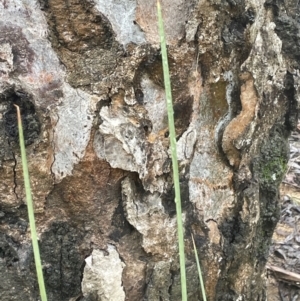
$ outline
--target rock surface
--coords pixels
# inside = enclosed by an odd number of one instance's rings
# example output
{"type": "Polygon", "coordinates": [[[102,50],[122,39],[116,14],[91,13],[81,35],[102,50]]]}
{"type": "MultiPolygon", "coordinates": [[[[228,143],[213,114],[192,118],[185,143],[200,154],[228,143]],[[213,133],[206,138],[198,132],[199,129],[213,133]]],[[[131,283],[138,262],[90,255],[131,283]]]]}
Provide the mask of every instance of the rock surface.
{"type": "MultiPolygon", "coordinates": [[[[120,300],[108,295],[114,290],[121,300],[140,301],[181,300],[177,247],[175,209],[161,59],[158,41],[155,1],[139,0],[38,0],[0,1],[0,300],[39,300],[23,187],[14,103],[21,106],[35,209],[48,297],[49,301],[90,300],[120,300]],[[116,280],[110,291],[88,293],[86,289],[89,285],[86,259],[96,257],[99,282],[116,280]],[[107,265],[116,271],[108,277],[107,265]]],[[[163,0],[162,4],[166,27],[179,160],[187,264],[188,293],[190,301],[201,299],[191,238],[194,234],[202,265],[208,300],[266,300],[265,267],[273,231],[279,217],[278,190],[288,159],[287,136],[296,125],[299,96],[299,20],[300,6],[297,0],[198,0],[163,0]],[[236,131],[236,122],[241,129],[236,131]]]]}

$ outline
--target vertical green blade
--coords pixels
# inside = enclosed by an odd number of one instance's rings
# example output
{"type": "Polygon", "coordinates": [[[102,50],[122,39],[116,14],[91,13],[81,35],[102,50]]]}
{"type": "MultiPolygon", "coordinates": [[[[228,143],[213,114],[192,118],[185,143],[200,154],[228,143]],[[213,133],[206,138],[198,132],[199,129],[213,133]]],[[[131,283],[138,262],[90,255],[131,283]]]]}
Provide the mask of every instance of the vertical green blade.
{"type": "Polygon", "coordinates": [[[200,284],[201,291],[202,293],[203,301],[207,301],[206,296],[204,284],[201,270],[200,264],[196,247],[193,235],[192,234],[192,239],[194,250],[196,261],[198,273],[200,284]]]}
{"type": "Polygon", "coordinates": [[[44,281],[41,262],[37,236],[35,221],[34,214],[33,204],[32,200],[30,184],[26,155],[24,139],[22,123],[21,117],[20,110],[19,106],[15,105],[17,111],[17,115],[19,135],[19,140],[21,152],[21,156],[23,172],[24,181],[26,196],[28,212],[31,235],[35,262],[39,287],[41,298],[42,301],[47,301],[46,291],[44,281]]]}
{"type": "Polygon", "coordinates": [[[168,116],[170,138],[171,150],[173,172],[173,176],[175,192],[176,213],[177,217],[177,229],[178,233],[179,253],[180,262],[181,284],[182,300],[185,301],[187,300],[186,273],[185,266],[184,241],[184,235],[182,219],[181,201],[179,179],[178,162],[177,158],[176,139],[173,108],[170,79],[168,61],[166,43],[162,16],[161,7],[159,0],[157,2],[159,30],[163,67],[164,79],[168,116]]]}

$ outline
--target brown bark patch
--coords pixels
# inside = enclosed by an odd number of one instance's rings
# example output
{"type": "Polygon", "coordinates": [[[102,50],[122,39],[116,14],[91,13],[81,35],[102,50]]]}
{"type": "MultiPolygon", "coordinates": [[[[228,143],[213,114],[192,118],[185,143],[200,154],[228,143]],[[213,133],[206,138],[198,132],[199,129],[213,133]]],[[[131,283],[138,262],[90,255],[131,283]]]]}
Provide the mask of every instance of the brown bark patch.
{"type": "Polygon", "coordinates": [[[235,145],[235,141],[241,137],[242,137],[255,115],[255,110],[258,99],[256,90],[254,84],[254,80],[252,76],[249,72],[245,72],[240,75],[240,79],[244,82],[241,87],[241,92],[240,99],[241,97],[242,110],[238,116],[236,117],[229,123],[224,132],[222,142],[223,151],[224,151],[231,166],[238,168],[240,163],[241,158],[240,151],[235,145]]]}

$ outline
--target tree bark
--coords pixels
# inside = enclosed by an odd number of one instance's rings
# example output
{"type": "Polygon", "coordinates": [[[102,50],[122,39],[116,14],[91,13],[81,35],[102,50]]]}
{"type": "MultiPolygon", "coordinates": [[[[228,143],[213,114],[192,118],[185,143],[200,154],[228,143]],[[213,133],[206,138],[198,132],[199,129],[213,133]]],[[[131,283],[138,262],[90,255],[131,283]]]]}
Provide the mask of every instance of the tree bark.
{"type": "MultiPolygon", "coordinates": [[[[18,142],[16,114],[13,103],[21,107],[45,280],[49,300],[123,300],[138,301],[181,300],[175,208],[170,159],[167,120],[155,1],[139,0],[25,0],[2,0],[0,4],[0,207],[0,300],[39,300],[29,231],[18,142]]],[[[297,0],[189,0],[162,0],[162,6],[166,29],[176,128],[185,234],[186,263],[189,301],[202,300],[190,235],[194,235],[202,267],[208,300],[266,300],[265,267],[272,234],[278,219],[278,186],[285,171],[288,158],[287,136],[296,125],[299,94],[300,32],[299,18],[300,6],[297,0]]]]}

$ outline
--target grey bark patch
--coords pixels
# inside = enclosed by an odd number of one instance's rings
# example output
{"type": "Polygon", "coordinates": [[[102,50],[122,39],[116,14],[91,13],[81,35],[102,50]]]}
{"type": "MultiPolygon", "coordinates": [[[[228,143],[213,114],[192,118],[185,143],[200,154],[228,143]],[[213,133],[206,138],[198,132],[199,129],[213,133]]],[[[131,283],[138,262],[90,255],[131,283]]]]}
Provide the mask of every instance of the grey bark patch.
{"type": "MultiPolygon", "coordinates": [[[[3,234],[0,234],[0,271],[1,269],[0,278],[2,287],[7,287],[11,288],[6,290],[4,289],[0,289],[0,300],[19,300],[30,301],[36,299],[37,295],[34,291],[34,274],[30,271],[28,262],[24,263],[21,259],[20,255],[22,248],[25,250],[24,243],[22,247],[18,242],[17,244],[13,238],[3,234]]],[[[25,257],[33,259],[30,249],[25,251],[26,254],[25,257]]]]}
{"type": "Polygon", "coordinates": [[[139,189],[133,180],[127,177],[122,182],[122,198],[125,216],[128,221],[137,231],[143,235],[143,241],[142,246],[146,253],[158,256],[164,258],[170,258],[177,250],[177,246],[174,242],[177,240],[175,231],[174,230],[174,226],[176,223],[176,217],[171,217],[166,213],[162,204],[162,200],[158,192],[152,193],[149,192],[143,193],[143,189],[139,189]]]}
{"type": "Polygon", "coordinates": [[[112,25],[113,29],[116,34],[116,39],[124,46],[131,42],[137,44],[141,44],[146,42],[145,38],[143,33],[138,25],[135,20],[136,0],[108,0],[96,0],[96,7],[102,14],[106,16],[112,25]]]}
{"type": "Polygon", "coordinates": [[[27,206],[23,204],[17,207],[12,207],[4,206],[4,204],[1,204],[0,208],[1,212],[0,219],[1,223],[4,223],[10,226],[11,231],[6,232],[17,236],[21,235],[25,235],[27,230],[28,224],[28,219],[27,206]]]}
{"type": "Polygon", "coordinates": [[[95,295],[97,300],[108,301],[112,300],[119,301],[125,301],[125,294],[124,290],[122,286],[122,272],[125,266],[126,265],[122,262],[116,249],[113,245],[108,245],[107,250],[105,251],[97,250],[93,250],[92,254],[85,259],[86,263],[84,270],[82,284],[82,291],[84,296],[95,295]]]}
{"type": "Polygon", "coordinates": [[[148,266],[147,271],[148,277],[146,278],[147,286],[145,297],[149,300],[156,301],[164,300],[165,301],[170,301],[170,295],[169,291],[172,283],[171,278],[171,262],[167,261],[159,261],[154,264],[148,266]]]}
{"type": "Polygon", "coordinates": [[[19,258],[17,253],[17,249],[19,246],[19,245],[13,242],[12,238],[8,237],[7,235],[1,234],[0,235],[0,258],[5,264],[8,269],[10,267],[18,264],[19,258]]]}
{"type": "Polygon", "coordinates": [[[13,69],[13,59],[12,46],[8,43],[3,42],[1,46],[0,47],[0,74],[3,74],[8,75],[13,69]]]}
{"type": "Polygon", "coordinates": [[[110,106],[105,106],[101,108],[99,115],[101,122],[99,126],[99,134],[94,142],[95,150],[98,156],[107,160],[112,167],[119,168],[133,172],[137,172],[144,185],[145,189],[152,191],[162,191],[166,188],[163,184],[163,175],[169,172],[169,162],[165,140],[169,141],[160,135],[154,136],[151,141],[149,130],[152,122],[148,119],[146,109],[141,105],[128,106],[124,99],[124,91],[119,91],[119,93],[114,95],[110,106]]]}
{"type": "MultiPolygon", "coordinates": [[[[26,73],[31,70],[31,65],[34,59],[34,51],[30,48],[29,43],[22,32],[22,28],[14,25],[4,24],[0,21],[0,29],[1,33],[0,40],[0,44],[9,44],[12,50],[13,58],[13,70],[17,74],[22,74],[26,73]]],[[[0,48],[1,50],[1,45],[0,48]]]]}
{"type": "Polygon", "coordinates": [[[240,10],[239,8],[229,22],[229,24],[224,27],[222,31],[222,38],[224,45],[224,50],[227,56],[234,50],[240,50],[239,52],[245,57],[249,56],[250,46],[247,40],[248,39],[247,35],[248,35],[247,25],[250,25],[254,23],[256,16],[255,10],[251,6],[246,10],[240,10]]]}
{"type": "Polygon", "coordinates": [[[149,77],[144,76],[141,81],[141,86],[144,92],[144,105],[148,112],[149,119],[153,125],[152,131],[157,134],[162,130],[164,130],[167,126],[167,114],[165,100],[165,93],[164,89],[159,86],[155,85],[155,84],[149,77]]]}
{"type": "Polygon", "coordinates": [[[275,31],[279,37],[282,41],[282,50],[285,56],[293,59],[296,64],[297,61],[297,67],[299,68],[300,51],[299,50],[299,33],[300,29],[299,22],[299,4],[294,3],[290,2],[286,6],[283,1],[269,0],[265,4],[265,8],[271,9],[274,15],[274,21],[276,25],[275,31]]]}
{"type": "Polygon", "coordinates": [[[52,171],[54,174],[57,181],[59,181],[66,176],[71,174],[73,169],[74,164],[78,163],[83,156],[84,156],[85,150],[90,138],[90,133],[96,108],[97,98],[94,98],[88,94],[80,90],[74,90],[69,85],[65,84],[63,88],[65,99],[64,97],[64,102],[53,115],[52,118],[57,121],[54,131],[54,155],[55,159],[52,166],[52,171]]]}

